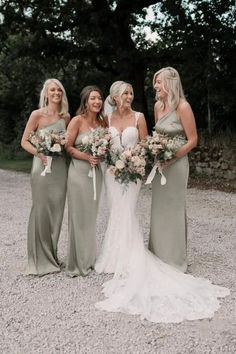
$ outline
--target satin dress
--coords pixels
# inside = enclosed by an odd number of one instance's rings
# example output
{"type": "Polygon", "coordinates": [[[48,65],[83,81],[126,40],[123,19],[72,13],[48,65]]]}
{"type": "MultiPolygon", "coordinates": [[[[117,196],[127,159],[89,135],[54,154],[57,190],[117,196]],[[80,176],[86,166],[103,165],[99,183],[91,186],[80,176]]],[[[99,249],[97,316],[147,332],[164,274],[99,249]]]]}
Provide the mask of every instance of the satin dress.
{"type": "MultiPolygon", "coordinates": [[[[188,157],[185,155],[167,168],[163,172],[167,180],[166,185],[161,185],[160,181],[161,175],[156,173],[152,183],[152,195],[150,233],[149,244],[149,248],[158,258],[184,272],[187,270],[187,231],[186,208],[186,199],[189,168],[188,157]]],[[[181,123],[177,116],[176,111],[172,111],[156,122],[155,129],[157,133],[165,133],[172,137],[179,135],[186,137],[181,123]]]]}
{"type": "MultiPolygon", "coordinates": [[[[88,161],[76,159],[72,158],[69,168],[68,175],[68,221],[69,239],[67,256],[66,269],[67,275],[74,277],[79,275],[84,276],[88,275],[90,271],[94,268],[96,257],[96,222],[100,196],[102,185],[102,171],[100,165],[97,165],[95,170],[96,176],[96,201],[94,198],[93,179],[89,176],[91,167],[88,161]]],[[[75,143],[76,148],[81,142],[83,137],[90,133],[90,131],[81,133],[77,136],[75,143]]]]}
{"type": "MultiPolygon", "coordinates": [[[[54,156],[52,160],[51,173],[48,173],[44,176],[40,176],[45,167],[39,157],[34,156],[31,172],[32,206],[28,225],[27,248],[27,253],[28,263],[25,272],[27,274],[42,275],[60,271],[60,265],[57,256],[57,251],[58,243],[62,222],[66,197],[67,175],[67,164],[64,156],[54,156]]],[[[58,121],[43,128],[46,131],[62,131],[66,128],[64,119],[59,119],[58,121]]]]}

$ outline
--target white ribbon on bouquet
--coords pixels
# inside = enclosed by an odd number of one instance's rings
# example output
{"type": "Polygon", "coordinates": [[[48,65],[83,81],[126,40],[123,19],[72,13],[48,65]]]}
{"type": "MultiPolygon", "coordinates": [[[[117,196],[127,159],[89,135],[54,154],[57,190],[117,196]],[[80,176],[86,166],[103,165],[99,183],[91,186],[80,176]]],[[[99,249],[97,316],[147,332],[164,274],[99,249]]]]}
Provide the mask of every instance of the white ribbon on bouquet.
{"type": "Polygon", "coordinates": [[[96,167],[91,167],[90,172],[89,170],[88,176],[92,178],[93,180],[93,186],[94,198],[92,199],[96,200],[96,169],[95,171],[96,167]]]}
{"type": "Polygon", "coordinates": [[[152,181],[156,173],[156,170],[158,170],[158,171],[161,176],[161,185],[165,185],[167,181],[166,178],[162,172],[162,168],[160,163],[158,160],[155,165],[153,167],[151,171],[148,176],[146,181],[145,184],[150,184],[152,181]]]}
{"type": "Polygon", "coordinates": [[[46,156],[47,160],[47,164],[46,164],[44,169],[41,174],[41,176],[45,176],[47,173],[51,173],[51,172],[52,156],[46,156]]]}

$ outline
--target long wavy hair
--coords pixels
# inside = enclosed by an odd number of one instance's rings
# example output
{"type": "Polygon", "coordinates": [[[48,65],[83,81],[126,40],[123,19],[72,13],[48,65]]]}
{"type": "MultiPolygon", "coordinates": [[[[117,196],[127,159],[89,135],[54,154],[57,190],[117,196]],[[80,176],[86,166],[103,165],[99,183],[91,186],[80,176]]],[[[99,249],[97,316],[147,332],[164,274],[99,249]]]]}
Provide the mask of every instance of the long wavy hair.
{"type": "Polygon", "coordinates": [[[54,78],[49,78],[51,79],[48,79],[44,82],[43,87],[40,94],[39,107],[40,108],[42,108],[48,106],[48,96],[47,98],[48,90],[48,86],[53,83],[57,85],[62,91],[62,97],[59,114],[62,116],[64,116],[68,114],[68,110],[69,108],[67,96],[64,88],[62,84],[59,80],[54,78]]]}
{"type": "Polygon", "coordinates": [[[104,117],[103,111],[104,109],[104,104],[102,90],[101,92],[100,88],[95,85],[90,85],[83,88],[80,94],[80,105],[76,112],[77,116],[78,115],[86,114],[87,110],[87,105],[89,97],[92,91],[98,92],[102,98],[103,104],[102,102],[102,106],[100,112],[97,113],[97,119],[103,121],[104,117]]]}
{"type": "MultiPolygon", "coordinates": [[[[176,109],[181,99],[185,99],[184,91],[183,90],[181,80],[178,71],[172,67],[166,67],[159,70],[154,74],[153,79],[153,88],[155,85],[156,79],[159,74],[161,76],[160,77],[163,81],[163,89],[167,94],[167,99],[170,109],[176,109]]],[[[158,97],[158,95],[156,92],[156,100],[160,102],[160,109],[164,109],[165,105],[162,99],[158,97]]]]}

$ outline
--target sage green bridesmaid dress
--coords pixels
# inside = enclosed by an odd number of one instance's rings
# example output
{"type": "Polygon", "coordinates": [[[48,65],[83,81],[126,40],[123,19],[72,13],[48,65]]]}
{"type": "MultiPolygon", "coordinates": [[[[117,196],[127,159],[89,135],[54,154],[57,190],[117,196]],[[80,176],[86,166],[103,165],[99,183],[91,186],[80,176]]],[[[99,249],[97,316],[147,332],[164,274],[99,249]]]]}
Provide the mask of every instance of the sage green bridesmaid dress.
{"type": "MultiPolygon", "coordinates": [[[[68,222],[69,240],[66,267],[66,274],[72,277],[79,276],[86,276],[94,267],[96,256],[96,222],[100,195],[102,184],[102,172],[100,164],[96,168],[96,200],[94,200],[93,179],[88,176],[91,166],[87,161],[72,158],[69,168],[68,175],[67,194],[68,192],[68,222]]],[[[78,135],[75,142],[75,146],[76,148],[82,139],[89,132],[83,132],[78,135]]]]}
{"type": "MultiPolygon", "coordinates": [[[[149,248],[155,255],[163,261],[175,267],[184,272],[187,270],[187,233],[186,210],[186,197],[189,168],[188,157],[184,156],[163,171],[167,181],[166,185],[161,185],[160,180],[160,174],[156,173],[152,183],[151,225],[150,229],[149,248]]],[[[155,130],[160,133],[165,133],[173,137],[179,135],[185,136],[183,128],[176,111],[172,111],[160,119],[155,126],[155,130]]]]}
{"type": "MultiPolygon", "coordinates": [[[[45,167],[40,158],[34,156],[31,172],[32,204],[28,227],[27,251],[28,257],[28,264],[25,273],[27,274],[42,275],[55,272],[59,272],[60,268],[57,256],[57,248],[63,217],[66,195],[67,173],[67,168],[66,161],[64,156],[54,156],[52,160],[51,171],[44,176],[40,175],[45,167]]],[[[61,119],[56,122],[43,128],[45,130],[51,130],[60,131],[65,130],[65,120],[61,119]]]]}

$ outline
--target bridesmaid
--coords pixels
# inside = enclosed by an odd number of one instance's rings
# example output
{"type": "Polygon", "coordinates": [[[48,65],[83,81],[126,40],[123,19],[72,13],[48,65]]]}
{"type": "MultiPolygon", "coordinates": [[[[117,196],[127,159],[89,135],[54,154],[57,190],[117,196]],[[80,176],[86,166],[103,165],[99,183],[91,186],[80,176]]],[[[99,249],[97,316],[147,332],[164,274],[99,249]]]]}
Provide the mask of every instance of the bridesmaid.
{"type": "Polygon", "coordinates": [[[186,195],[189,167],[187,154],[197,145],[197,133],[195,119],[190,104],[186,101],[178,72],[173,67],[167,67],[161,69],[154,74],[153,81],[153,85],[156,91],[156,97],[157,101],[154,106],[155,122],[155,130],[161,133],[165,133],[173,137],[176,135],[181,135],[185,137],[188,142],[178,150],[175,158],[165,163],[163,167],[168,182],[163,187],[160,183],[160,175],[156,174],[152,184],[151,226],[149,244],[149,249],[160,259],[184,272],[187,270],[187,231],[186,208],[186,195]]]}
{"type": "Polygon", "coordinates": [[[77,112],[77,116],[73,118],[68,126],[68,137],[67,150],[72,158],[69,168],[67,189],[68,193],[68,216],[69,240],[66,270],[67,275],[73,277],[81,275],[85,276],[94,268],[96,253],[96,222],[99,200],[102,184],[102,171],[98,158],[83,152],[79,151],[78,146],[82,140],[91,130],[99,126],[107,126],[102,116],[103,106],[102,94],[99,88],[95,86],[86,86],[80,94],[81,100],[80,106],[77,112]],[[92,178],[88,176],[90,169],[96,166],[96,189],[97,197],[94,201],[93,194],[93,182],[92,178]]]}
{"type": "Polygon", "coordinates": [[[39,109],[33,111],[30,116],[24,131],[21,142],[21,146],[28,152],[34,155],[31,172],[32,204],[28,227],[27,252],[28,264],[26,270],[26,274],[41,275],[60,271],[60,267],[57,256],[57,248],[63,216],[66,194],[67,170],[66,162],[63,156],[57,157],[53,157],[52,166],[52,172],[42,176],[40,175],[47,163],[47,157],[42,153],[37,154],[36,148],[28,141],[29,136],[32,131],[36,131],[40,129],[47,131],[51,130],[58,131],[65,130],[70,118],[68,111],[68,103],[65,90],[60,81],[56,79],[47,79],[44,84],[40,96],[39,109]]]}

